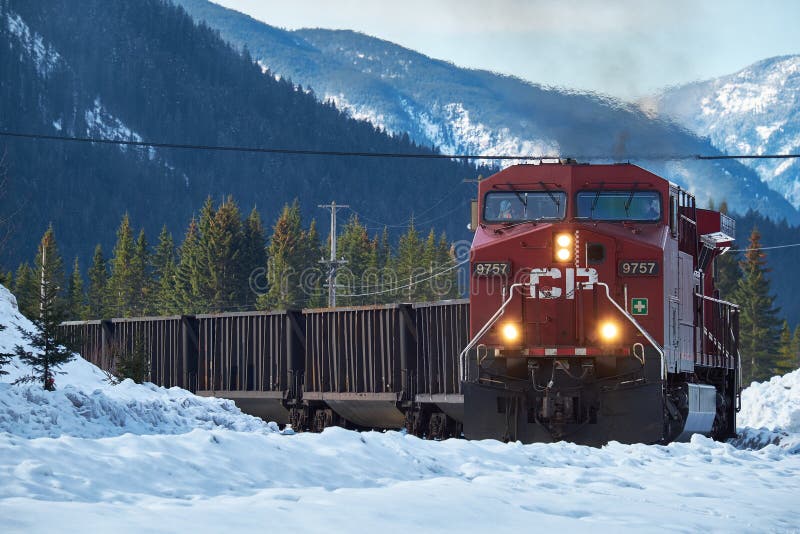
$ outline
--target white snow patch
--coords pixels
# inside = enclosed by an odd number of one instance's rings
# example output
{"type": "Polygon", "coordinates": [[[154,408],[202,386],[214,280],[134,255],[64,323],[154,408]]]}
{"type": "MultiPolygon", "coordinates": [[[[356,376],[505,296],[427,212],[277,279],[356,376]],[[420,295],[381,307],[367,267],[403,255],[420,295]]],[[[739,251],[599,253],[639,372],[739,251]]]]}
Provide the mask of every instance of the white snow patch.
{"type": "Polygon", "coordinates": [[[51,46],[46,44],[42,36],[35,32],[32,32],[28,26],[20,16],[9,11],[6,16],[7,26],[11,34],[15,36],[28,55],[34,62],[36,66],[37,72],[41,77],[46,77],[54,71],[62,59],[59,53],[51,46]]]}
{"type": "MultiPolygon", "coordinates": [[[[105,109],[98,96],[94,101],[94,107],[91,109],[87,109],[84,115],[87,126],[87,136],[105,139],[123,141],[143,142],[143,138],[137,133],[129,128],[120,120],[105,109]]],[[[148,158],[152,161],[156,158],[156,150],[152,147],[136,147],[134,148],[142,153],[146,153],[148,158]]],[[[128,145],[119,145],[119,149],[123,152],[128,151],[128,145]]]]}
{"type": "MultiPolygon", "coordinates": [[[[358,433],[332,427],[321,434],[280,435],[272,425],[242,414],[228,401],[198,398],[185,391],[127,382],[112,387],[97,368],[79,358],[66,367],[55,392],[0,382],[0,503],[4,531],[46,532],[52,530],[104,532],[262,530],[268,525],[288,525],[300,532],[448,531],[455,532],[540,528],[561,531],[657,531],[667,526],[674,531],[785,531],[797,528],[796,495],[800,490],[800,455],[780,444],[749,451],[695,435],[691,442],[659,446],[609,444],[599,449],[563,443],[526,445],[493,441],[424,441],[400,432],[358,433]]],[[[762,384],[753,384],[745,393],[741,421],[788,434],[798,429],[800,371],[762,384]]],[[[30,323],[18,313],[12,294],[0,286],[0,323],[30,328],[30,323]]],[[[0,334],[0,351],[20,341],[19,332],[10,328],[0,334]]]]}

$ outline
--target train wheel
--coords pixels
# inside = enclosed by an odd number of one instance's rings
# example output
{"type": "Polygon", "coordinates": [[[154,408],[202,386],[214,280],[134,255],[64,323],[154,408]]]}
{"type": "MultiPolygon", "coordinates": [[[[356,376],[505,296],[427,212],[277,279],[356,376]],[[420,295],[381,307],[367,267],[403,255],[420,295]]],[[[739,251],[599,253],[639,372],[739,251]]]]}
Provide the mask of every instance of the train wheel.
{"type": "Polygon", "coordinates": [[[304,406],[299,408],[295,407],[290,409],[289,414],[289,423],[294,431],[301,432],[308,430],[308,407],[304,406]]]}
{"type": "Polygon", "coordinates": [[[409,409],[406,413],[405,427],[407,432],[412,435],[419,437],[424,437],[428,427],[430,415],[429,410],[424,407],[419,407],[417,408],[409,409]]]}

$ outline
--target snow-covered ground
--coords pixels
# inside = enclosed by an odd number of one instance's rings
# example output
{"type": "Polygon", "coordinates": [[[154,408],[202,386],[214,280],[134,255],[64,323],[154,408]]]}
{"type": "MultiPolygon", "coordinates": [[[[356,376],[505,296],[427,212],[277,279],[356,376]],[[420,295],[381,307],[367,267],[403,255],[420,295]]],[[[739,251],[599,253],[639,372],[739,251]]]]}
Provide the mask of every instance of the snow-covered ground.
{"type": "MultiPolygon", "coordinates": [[[[600,449],[562,443],[527,445],[465,440],[426,441],[398,432],[357,433],[333,428],[319,434],[283,434],[273,425],[243,414],[230,402],[196,397],[185,391],[126,382],[112,386],[100,370],[77,358],[56,381],[58,390],[49,394],[36,385],[10,385],[25,370],[14,364],[0,384],[0,526],[3,532],[201,532],[290,530],[301,532],[501,531],[509,528],[566,531],[797,531],[800,527],[797,497],[800,488],[800,371],[747,388],[740,420],[744,426],[765,428],[744,430],[762,448],[747,450],[744,443],[723,444],[696,435],[690,443],[655,446],[611,444],[600,449]]],[[[0,286],[0,324],[31,326],[12,306],[13,296],[0,286]]],[[[9,351],[20,339],[13,326],[0,334],[0,351],[9,351]]]]}

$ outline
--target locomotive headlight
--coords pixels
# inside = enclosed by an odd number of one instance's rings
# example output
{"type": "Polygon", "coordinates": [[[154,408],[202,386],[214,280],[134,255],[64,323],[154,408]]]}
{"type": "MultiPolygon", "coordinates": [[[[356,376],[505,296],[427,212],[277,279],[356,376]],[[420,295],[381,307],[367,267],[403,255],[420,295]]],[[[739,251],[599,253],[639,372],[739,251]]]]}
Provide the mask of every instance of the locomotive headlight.
{"type": "Polygon", "coordinates": [[[555,244],[554,257],[556,261],[561,262],[571,261],[573,253],[572,249],[573,241],[573,236],[568,233],[563,233],[555,236],[555,244]]]}
{"type": "Polygon", "coordinates": [[[610,321],[601,324],[600,330],[600,334],[604,341],[613,341],[618,337],[619,333],[619,328],[616,323],[610,321]]]}
{"type": "Polygon", "coordinates": [[[518,341],[520,334],[519,328],[514,324],[509,323],[504,325],[502,329],[502,335],[506,342],[511,343],[518,341]]]}

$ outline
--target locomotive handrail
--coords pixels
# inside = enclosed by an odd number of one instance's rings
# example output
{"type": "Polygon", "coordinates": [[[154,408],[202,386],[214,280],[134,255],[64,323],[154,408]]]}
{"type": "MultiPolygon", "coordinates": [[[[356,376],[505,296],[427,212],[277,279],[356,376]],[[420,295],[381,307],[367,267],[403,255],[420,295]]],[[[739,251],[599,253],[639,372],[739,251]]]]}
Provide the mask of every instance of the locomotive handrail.
{"type": "Polygon", "coordinates": [[[739,305],[736,304],[731,302],[711,297],[697,293],[694,293],[695,296],[705,300],[727,305],[738,309],[739,305]]]}
{"type": "Polygon", "coordinates": [[[459,373],[462,381],[466,381],[466,354],[476,345],[479,340],[499,319],[503,315],[506,308],[513,298],[515,289],[527,284],[521,283],[515,283],[510,286],[509,291],[509,296],[495,313],[471,340],[459,355],[459,373]]]}
{"type": "Polygon", "coordinates": [[[665,358],[663,349],[647,331],[636,321],[634,317],[618,304],[611,296],[609,286],[602,282],[596,281],[598,282],[588,282],[584,283],[584,287],[590,288],[594,284],[604,287],[606,296],[611,303],[630,321],[657,351],[659,353],[661,361],[661,378],[663,382],[666,378],[666,369],[665,358]]]}

